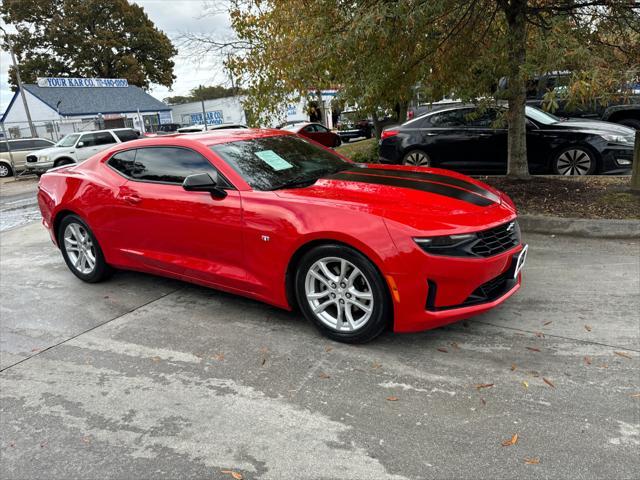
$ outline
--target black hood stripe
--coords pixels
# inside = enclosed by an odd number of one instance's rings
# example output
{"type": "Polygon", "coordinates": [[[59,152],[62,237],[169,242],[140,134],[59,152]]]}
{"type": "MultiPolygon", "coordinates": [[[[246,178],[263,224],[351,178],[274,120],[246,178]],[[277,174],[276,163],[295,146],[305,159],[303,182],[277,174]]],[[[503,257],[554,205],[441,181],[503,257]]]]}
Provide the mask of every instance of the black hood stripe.
{"type": "Polygon", "coordinates": [[[435,182],[464,189],[480,195],[496,203],[500,203],[500,198],[494,193],[482,187],[464,180],[445,175],[426,172],[420,172],[400,170],[367,167],[347,170],[346,173],[352,173],[372,175],[399,177],[411,179],[435,182]]]}
{"type": "Polygon", "coordinates": [[[479,206],[485,207],[495,203],[488,199],[475,193],[446,185],[422,180],[422,181],[373,175],[368,175],[364,173],[348,173],[343,172],[323,178],[330,180],[340,180],[390,186],[419,190],[424,192],[436,194],[464,201],[479,206]]]}

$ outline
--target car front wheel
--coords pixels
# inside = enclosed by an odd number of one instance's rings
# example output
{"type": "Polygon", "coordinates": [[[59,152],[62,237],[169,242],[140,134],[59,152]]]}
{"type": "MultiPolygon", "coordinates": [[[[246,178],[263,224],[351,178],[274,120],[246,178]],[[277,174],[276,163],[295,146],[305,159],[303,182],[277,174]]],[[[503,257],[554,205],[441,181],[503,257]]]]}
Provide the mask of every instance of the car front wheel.
{"type": "Polygon", "coordinates": [[[106,262],[101,248],[92,232],[86,223],[79,217],[75,215],[68,215],[62,219],[58,231],[58,244],[61,249],[65,262],[72,273],[82,280],[89,283],[95,283],[100,281],[107,277],[111,273],[111,269],[106,262]]]}
{"type": "Polygon", "coordinates": [[[12,169],[9,165],[2,163],[0,163],[0,178],[10,177],[13,173],[12,169]]]}
{"type": "Polygon", "coordinates": [[[349,343],[361,343],[369,341],[378,336],[385,329],[389,322],[391,307],[387,291],[382,277],[372,262],[356,250],[340,245],[324,245],[307,252],[301,260],[295,278],[295,287],[298,304],[305,316],[326,336],[337,341],[349,343]]]}
{"type": "Polygon", "coordinates": [[[596,169],[596,160],[594,155],[588,149],[581,147],[567,147],[556,154],[553,164],[553,169],[556,174],[568,176],[585,175],[590,175],[594,173],[596,169]]]}

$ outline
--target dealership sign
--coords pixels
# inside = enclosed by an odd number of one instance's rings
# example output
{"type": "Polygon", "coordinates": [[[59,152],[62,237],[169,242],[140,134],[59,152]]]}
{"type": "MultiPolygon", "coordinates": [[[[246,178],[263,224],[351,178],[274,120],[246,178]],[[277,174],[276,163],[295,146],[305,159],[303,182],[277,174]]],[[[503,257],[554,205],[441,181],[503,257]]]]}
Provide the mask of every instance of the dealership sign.
{"type": "MultiPolygon", "coordinates": [[[[214,111],[206,111],[206,120],[208,125],[219,125],[224,123],[224,118],[222,110],[218,110],[214,111]]],[[[191,124],[204,124],[203,117],[203,113],[191,113],[191,124]]]]}
{"type": "Polygon", "coordinates": [[[37,79],[37,85],[40,87],[92,87],[99,88],[128,87],[128,81],[125,79],[97,78],[78,78],[56,77],[42,77],[37,79]]]}

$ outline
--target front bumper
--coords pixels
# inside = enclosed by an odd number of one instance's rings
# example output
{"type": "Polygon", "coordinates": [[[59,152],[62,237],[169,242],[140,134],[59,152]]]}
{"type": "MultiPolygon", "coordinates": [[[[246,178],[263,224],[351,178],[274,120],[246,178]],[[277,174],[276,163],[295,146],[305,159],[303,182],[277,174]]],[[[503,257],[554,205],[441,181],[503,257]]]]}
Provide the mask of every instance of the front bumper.
{"type": "Polygon", "coordinates": [[[516,258],[523,248],[521,244],[500,254],[485,258],[450,257],[430,255],[418,250],[409,254],[407,264],[413,266],[412,273],[401,275],[392,275],[397,287],[398,297],[394,303],[395,313],[394,332],[413,332],[431,329],[482,313],[499,305],[516,292],[521,287],[521,273],[513,280],[516,258]]]}
{"type": "Polygon", "coordinates": [[[54,162],[53,161],[49,162],[29,162],[25,163],[25,170],[32,172],[45,172],[54,167],[54,162]]]}
{"type": "Polygon", "coordinates": [[[608,147],[601,152],[602,163],[601,164],[601,173],[606,174],[626,174],[631,172],[633,160],[633,147],[622,146],[610,144],[608,147]]]}

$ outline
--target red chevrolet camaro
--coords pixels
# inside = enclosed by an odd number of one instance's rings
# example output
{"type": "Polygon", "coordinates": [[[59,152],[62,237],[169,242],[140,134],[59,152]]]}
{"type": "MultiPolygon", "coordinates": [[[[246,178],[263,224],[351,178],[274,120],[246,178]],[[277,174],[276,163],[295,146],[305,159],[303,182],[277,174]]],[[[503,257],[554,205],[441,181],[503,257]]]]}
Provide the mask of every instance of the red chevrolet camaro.
{"type": "Polygon", "coordinates": [[[41,176],[38,196],[43,222],[72,272],[86,282],[100,282],[115,268],[155,273],[251,297],[285,309],[299,308],[325,335],[343,342],[367,342],[389,327],[400,333],[429,329],[492,309],[518,290],[527,247],[521,244],[515,206],[505,194],[466,176],[442,170],[415,167],[354,164],[310,140],[283,131],[243,129],[178,136],[155,137],[120,144],[77,165],[61,167],[41,176]]]}

